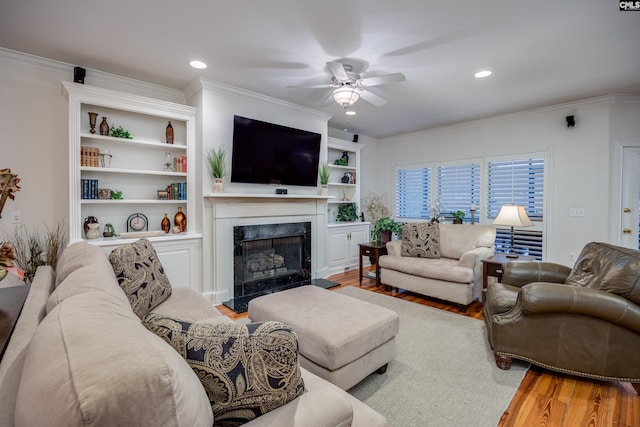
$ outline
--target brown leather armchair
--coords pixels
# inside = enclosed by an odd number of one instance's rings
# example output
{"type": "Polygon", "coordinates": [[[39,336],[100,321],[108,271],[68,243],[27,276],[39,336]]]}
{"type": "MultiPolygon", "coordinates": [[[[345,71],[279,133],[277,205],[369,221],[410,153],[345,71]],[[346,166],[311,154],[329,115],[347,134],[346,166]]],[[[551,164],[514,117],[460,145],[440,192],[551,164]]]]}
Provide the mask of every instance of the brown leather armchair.
{"type": "Polygon", "coordinates": [[[488,286],[483,309],[489,342],[493,349],[497,365],[502,369],[510,369],[512,358],[520,359],[551,370],[595,379],[631,382],[640,395],[640,251],[593,242],[585,246],[572,269],[558,264],[530,261],[514,261],[503,265],[503,283],[492,283],[488,286]]]}

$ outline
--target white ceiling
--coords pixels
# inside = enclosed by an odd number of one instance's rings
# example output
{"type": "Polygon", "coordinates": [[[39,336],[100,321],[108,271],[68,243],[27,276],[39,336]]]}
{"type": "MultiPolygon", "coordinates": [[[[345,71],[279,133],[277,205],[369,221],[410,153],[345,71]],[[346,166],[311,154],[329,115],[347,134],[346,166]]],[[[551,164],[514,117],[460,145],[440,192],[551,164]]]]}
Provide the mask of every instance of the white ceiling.
{"type": "Polygon", "coordinates": [[[2,0],[0,7],[0,46],[81,66],[181,89],[200,76],[334,114],[329,126],[375,137],[381,137],[499,114],[614,93],[640,94],[640,12],[619,11],[619,2],[610,0],[452,0],[236,0],[230,1],[208,0],[2,0]],[[407,81],[374,87],[370,90],[388,101],[378,108],[360,99],[354,106],[358,115],[349,119],[335,102],[323,105],[329,89],[292,89],[287,86],[330,83],[325,63],[339,58],[354,58],[368,66],[361,74],[365,77],[402,71],[407,81]],[[190,59],[201,59],[210,66],[202,72],[188,67],[190,59]],[[488,67],[494,74],[479,81],[472,74],[488,67]]]}

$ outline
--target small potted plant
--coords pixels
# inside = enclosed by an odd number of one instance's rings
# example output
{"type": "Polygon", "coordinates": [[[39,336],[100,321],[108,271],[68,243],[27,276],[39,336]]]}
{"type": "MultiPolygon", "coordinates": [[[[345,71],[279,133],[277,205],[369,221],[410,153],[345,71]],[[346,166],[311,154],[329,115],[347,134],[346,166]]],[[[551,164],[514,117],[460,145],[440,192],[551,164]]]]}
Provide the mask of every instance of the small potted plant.
{"type": "Polygon", "coordinates": [[[402,223],[395,220],[389,217],[384,217],[377,219],[371,231],[371,236],[372,240],[383,243],[386,243],[391,240],[392,234],[394,234],[400,238],[402,231],[402,223]]]}
{"type": "Polygon", "coordinates": [[[459,210],[458,211],[452,212],[449,213],[453,216],[453,223],[456,224],[461,224],[463,223],[463,219],[465,215],[465,214],[463,211],[459,210]]]}
{"type": "Polygon", "coordinates": [[[104,226],[103,237],[105,237],[105,238],[117,236],[115,229],[111,223],[108,223],[104,226]]]}
{"type": "Polygon", "coordinates": [[[330,177],[330,170],[329,166],[325,163],[320,168],[319,172],[319,176],[320,182],[322,186],[321,193],[321,195],[325,196],[328,195],[328,184],[330,177]]]}
{"type": "Polygon", "coordinates": [[[344,204],[340,204],[338,208],[338,212],[336,216],[336,222],[352,222],[358,220],[358,206],[354,203],[348,203],[344,204]]]}
{"type": "Polygon", "coordinates": [[[218,193],[223,191],[223,187],[222,180],[226,173],[226,152],[222,146],[217,149],[211,148],[207,155],[207,161],[209,170],[211,177],[214,181],[213,192],[218,193]]]}

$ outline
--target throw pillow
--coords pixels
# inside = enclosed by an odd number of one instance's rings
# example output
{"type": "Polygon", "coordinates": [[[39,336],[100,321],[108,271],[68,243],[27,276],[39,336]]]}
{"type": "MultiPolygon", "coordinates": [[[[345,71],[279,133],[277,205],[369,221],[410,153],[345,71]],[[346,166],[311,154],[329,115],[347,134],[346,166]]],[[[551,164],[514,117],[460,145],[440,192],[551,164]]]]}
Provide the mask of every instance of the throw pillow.
{"type": "Polygon", "coordinates": [[[148,313],[168,298],[171,294],[171,285],[152,245],[147,239],[141,239],[133,243],[121,246],[113,250],[108,256],[119,284],[127,296],[135,314],[142,319],[148,313]]]}
{"type": "Polygon", "coordinates": [[[294,399],[305,392],[298,361],[298,344],[297,337],[291,327],[281,322],[271,321],[252,323],[245,325],[234,323],[211,324],[203,323],[191,323],[152,313],[143,318],[144,325],[167,342],[183,356],[199,378],[208,395],[214,415],[214,426],[237,426],[250,421],[294,399]]]}
{"type": "Polygon", "coordinates": [[[402,227],[402,238],[401,255],[407,257],[440,258],[440,239],[439,224],[436,222],[418,222],[414,223],[405,223],[402,227]]]}

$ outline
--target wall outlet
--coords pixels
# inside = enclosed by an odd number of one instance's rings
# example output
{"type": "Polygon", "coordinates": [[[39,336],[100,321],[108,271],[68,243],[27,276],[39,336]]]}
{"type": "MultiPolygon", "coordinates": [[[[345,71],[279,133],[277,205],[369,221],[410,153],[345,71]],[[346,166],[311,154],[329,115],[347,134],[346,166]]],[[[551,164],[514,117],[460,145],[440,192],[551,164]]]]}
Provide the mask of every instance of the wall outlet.
{"type": "Polygon", "coordinates": [[[11,222],[14,223],[21,223],[21,211],[11,211],[11,222]]]}
{"type": "Polygon", "coordinates": [[[573,217],[584,217],[585,215],[585,209],[583,208],[570,208],[570,216],[573,217]]]}

